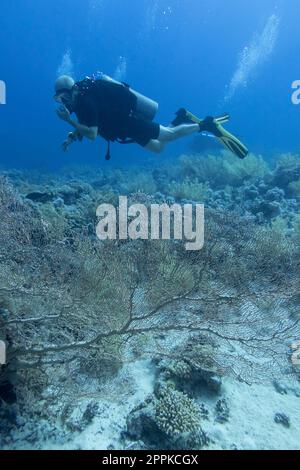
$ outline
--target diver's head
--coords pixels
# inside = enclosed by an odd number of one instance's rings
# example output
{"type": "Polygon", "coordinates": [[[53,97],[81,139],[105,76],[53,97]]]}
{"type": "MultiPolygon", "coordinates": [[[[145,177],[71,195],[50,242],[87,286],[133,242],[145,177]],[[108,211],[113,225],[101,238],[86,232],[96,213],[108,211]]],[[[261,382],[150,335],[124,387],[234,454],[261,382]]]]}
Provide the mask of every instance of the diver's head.
{"type": "Polygon", "coordinates": [[[65,75],[61,75],[63,76],[58,77],[55,83],[55,93],[54,98],[58,103],[62,103],[66,106],[72,104],[73,98],[73,93],[75,82],[72,77],[65,75]]]}

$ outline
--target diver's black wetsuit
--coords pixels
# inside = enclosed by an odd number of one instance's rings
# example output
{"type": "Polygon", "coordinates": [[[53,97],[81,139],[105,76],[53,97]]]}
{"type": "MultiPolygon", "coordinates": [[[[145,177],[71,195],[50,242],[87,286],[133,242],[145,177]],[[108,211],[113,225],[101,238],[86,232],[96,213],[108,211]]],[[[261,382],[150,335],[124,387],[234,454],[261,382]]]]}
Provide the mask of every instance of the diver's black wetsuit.
{"type": "Polygon", "coordinates": [[[76,99],[76,102],[72,110],[76,115],[79,123],[91,127],[98,127],[98,134],[110,142],[119,139],[124,140],[128,138],[133,140],[141,146],[146,146],[150,140],[159,138],[160,127],[159,124],[140,117],[135,114],[137,97],[130,90],[128,86],[121,84],[113,83],[106,80],[91,80],[87,79],[76,84],[79,94],[76,99]]]}

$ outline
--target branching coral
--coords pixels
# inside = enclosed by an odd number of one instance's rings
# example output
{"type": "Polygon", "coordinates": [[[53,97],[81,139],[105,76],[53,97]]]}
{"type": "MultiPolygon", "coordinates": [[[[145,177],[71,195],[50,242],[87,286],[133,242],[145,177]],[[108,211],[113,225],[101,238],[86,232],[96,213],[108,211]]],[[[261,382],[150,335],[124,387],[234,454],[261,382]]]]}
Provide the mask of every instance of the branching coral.
{"type": "Polygon", "coordinates": [[[155,405],[155,420],[160,430],[164,432],[169,436],[173,438],[184,433],[192,433],[198,431],[200,427],[200,411],[196,403],[181,392],[174,389],[170,386],[165,386],[160,392],[160,396],[155,405]]]}
{"type": "Polygon", "coordinates": [[[183,379],[189,378],[191,376],[192,372],[192,368],[190,364],[183,360],[177,360],[179,361],[173,360],[169,360],[166,367],[166,375],[171,377],[174,376],[183,379]]]}

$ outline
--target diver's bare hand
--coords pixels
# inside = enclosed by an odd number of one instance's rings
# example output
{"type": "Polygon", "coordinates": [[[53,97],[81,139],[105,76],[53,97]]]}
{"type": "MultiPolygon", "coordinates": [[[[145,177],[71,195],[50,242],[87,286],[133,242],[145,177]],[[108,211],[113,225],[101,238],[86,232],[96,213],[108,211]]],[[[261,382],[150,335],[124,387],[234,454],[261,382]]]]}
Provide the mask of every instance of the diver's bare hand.
{"type": "Polygon", "coordinates": [[[56,112],[59,118],[66,122],[70,122],[70,118],[71,119],[69,110],[64,106],[63,105],[59,107],[59,108],[56,112]]]}

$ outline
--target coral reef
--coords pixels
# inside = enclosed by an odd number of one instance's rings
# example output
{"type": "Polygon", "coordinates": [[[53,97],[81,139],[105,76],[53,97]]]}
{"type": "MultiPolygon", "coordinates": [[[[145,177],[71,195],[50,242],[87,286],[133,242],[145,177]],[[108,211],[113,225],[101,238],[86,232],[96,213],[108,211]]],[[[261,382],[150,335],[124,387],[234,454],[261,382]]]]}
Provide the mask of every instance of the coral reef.
{"type": "Polygon", "coordinates": [[[86,427],[92,423],[94,418],[98,411],[99,406],[96,401],[88,402],[88,405],[84,404],[80,406],[80,405],[75,408],[70,404],[65,406],[64,410],[62,411],[61,418],[62,423],[66,428],[72,432],[82,432],[86,427]]]}
{"type": "Polygon", "coordinates": [[[213,361],[214,355],[214,349],[207,344],[201,345],[201,338],[196,339],[194,336],[193,339],[188,341],[183,348],[179,348],[177,355],[177,359],[167,359],[159,361],[158,366],[164,377],[174,383],[178,389],[187,392],[193,396],[197,396],[201,394],[202,388],[209,389],[211,394],[216,394],[220,393],[222,385],[222,379],[219,371],[213,361]],[[181,360],[180,356],[185,357],[185,360],[181,360]]]}
{"type": "Polygon", "coordinates": [[[220,423],[224,423],[228,421],[230,414],[230,412],[228,404],[226,400],[224,399],[220,399],[217,403],[215,408],[216,416],[216,421],[220,423]]]}
{"type": "Polygon", "coordinates": [[[201,411],[199,406],[191,399],[188,396],[177,390],[171,384],[164,384],[156,394],[150,397],[141,405],[130,413],[127,419],[127,428],[125,436],[135,441],[143,441],[154,449],[199,449],[208,444],[209,438],[203,431],[201,427],[201,411]]]}
{"type": "Polygon", "coordinates": [[[204,183],[209,182],[213,189],[222,189],[227,185],[237,187],[246,182],[250,183],[268,174],[269,168],[267,164],[261,156],[257,157],[253,154],[249,156],[244,160],[240,160],[230,154],[225,153],[218,157],[210,155],[181,156],[178,170],[178,174],[184,177],[190,177],[204,183]]]}
{"type": "Polygon", "coordinates": [[[209,185],[206,183],[201,183],[197,178],[192,180],[187,176],[183,181],[177,182],[178,181],[173,181],[166,187],[166,191],[168,195],[173,196],[177,200],[190,200],[200,202],[202,203],[205,202],[208,196],[209,185]]]}
{"type": "Polygon", "coordinates": [[[223,394],[222,377],[233,377],[241,382],[252,383],[295,376],[290,359],[290,340],[300,338],[298,284],[300,252],[299,156],[289,155],[280,157],[274,166],[253,155],[243,162],[225,154],[221,156],[184,156],[168,166],[118,169],[69,168],[56,175],[10,171],[4,172],[0,179],[0,338],[7,342],[8,364],[0,370],[0,415],[2,424],[0,447],[12,446],[18,429],[20,441],[29,446],[42,439],[69,439],[71,433],[79,433],[92,424],[97,412],[94,400],[88,407],[79,400],[89,392],[91,383],[103,386],[113,380],[121,371],[124,363],[143,357],[149,358],[155,366],[154,394],[128,416],[126,438],[158,449],[161,444],[171,448],[199,448],[208,444],[208,439],[201,427],[210,414],[201,401],[204,393],[218,401],[211,413],[218,425],[229,419],[229,407],[223,394]],[[127,240],[100,242],[95,236],[96,208],[102,202],[115,203],[120,194],[127,194],[131,203],[206,203],[206,243],[200,252],[187,252],[180,241],[127,240]],[[58,438],[54,432],[58,424],[62,430],[58,438]],[[37,418],[41,425],[39,431],[34,431],[37,418]]]}
{"type": "Polygon", "coordinates": [[[290,420],[288,416],[287,416],[283,413],[277,413],[274,418],[275,423],[280,424],[285,427],[288,428],[290,427],[290,420]]]}
{"type": "Polygon", "coordinates": [[[287,154],[279,157],[276,163],[275,169],[272,175],[270,175],[268,179],[274,186],[278,186],[286,190],[287,190],[290,184],[300,179],[300,160],[299,155],[287,154]]]}
{"type": "Polygon", "coordinates": [[[197,432],[200,425],[200,415],[198,407],[194,402],[181,392],[175,390],[170,386],[166,386],[160,390],[159,397],[155,405],[155,420],[160,430],[169,436],[174,437],[180,434],[183,434],[187,432],[197,432]]]}

